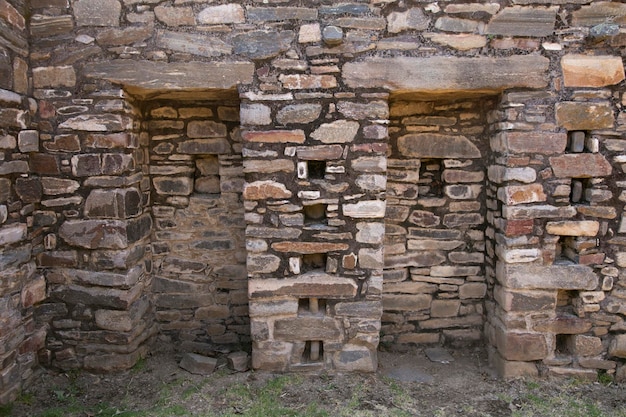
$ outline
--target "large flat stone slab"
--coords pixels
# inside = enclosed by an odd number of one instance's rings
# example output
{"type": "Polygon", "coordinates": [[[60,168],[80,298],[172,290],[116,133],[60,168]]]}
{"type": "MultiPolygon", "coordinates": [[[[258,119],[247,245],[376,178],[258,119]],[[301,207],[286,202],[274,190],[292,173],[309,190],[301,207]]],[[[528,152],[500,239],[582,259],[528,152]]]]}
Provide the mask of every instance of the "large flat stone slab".
{"type": "Polygon", "coordinates": [[[599,281],[598,277],[590,267],[583,265],[550,265],[506,264],[499,262],[496,269],[496,278],[503,286],[513,289],[577,290],[594,290],[597,286],[599,281]]]}
{"type": "Polygon", "coordinates": [[[143,99],[162,98],[172,98],[181,99],[186,97],[217,98],[236,95],[236,86],[240,84],[248,84],[252,82],[254,67],[253,62],[205,62],[161,63],[143,60],[138,61],[118,59],[107,62],[87,63],[82,71],[86,77],[107,80],[124,86],[129,93],[143,99]]]}
{"type": "Polygon", "coordinates": [[[434,92],[444,92],[464,90],[482,90],[486,93],[491,93],[514,87],[543,88],[547,86],[549,60],[543,57],[530,55],[501,58],[487,58],[443,57],[417,58],[402,57],[392,58],[368,58],[360,62],[347,63],[344,67],[344,79],[347,85],[353,88],[385,88],[392,91],[407,90],[434,92]]]}
{"type": "Polygon", "coordinates": [[[358,287],[353,279],[337,277],[323,273],[309,273],[292,279],[250,279],[248,285],[249,298],[275,297],[286,296],[305,298],[346,299],[355,298],[358,287]]]}

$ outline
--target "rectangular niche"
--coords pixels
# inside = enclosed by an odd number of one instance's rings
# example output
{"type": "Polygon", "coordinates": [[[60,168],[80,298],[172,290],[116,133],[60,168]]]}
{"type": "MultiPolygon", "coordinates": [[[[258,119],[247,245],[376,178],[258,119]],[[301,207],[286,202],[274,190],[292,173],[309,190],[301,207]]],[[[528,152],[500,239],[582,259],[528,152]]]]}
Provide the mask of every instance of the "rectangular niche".
{"type": "Polygon", "coordinates": [[[311,272],[315,271],[319,271],[323,272],[326,270],[327,260],[327,253],[314,253],[312,254],[305,254],[302,256],[301,267],[301,273],[311,272]]]}
{"type": "Polygon", "coordinates": [[[326,172],[326,168],[327,164],[325,160],[310,160],[298,162],[297,167],[298,178],[311,180],[312,179],[324,179],[326,172]]]}
{"type": "Polygon", "coordinates": [[[304,205],[303,209],[304,219],[305,224],[309,225],[312,224],[323,224],[327,223],[327,204],[317,203],[318,204],[304,205]]]}
{"type": "Polygon", "coordinates": [[[421,161],[419,175],[419,190],[418,192],[420,197],[432,197],[439,198],[444,196],[444,189],[442,175],[444,165],[442,159],[422,159],[421,161]]]}
{"type": "Polygon", "coordinates": [[[324,357],[324,347],[322,341],[306,341],[305,346],[302,357],[302,363],[313,363],[322,362],[324,357]]]}
{"type": "Polygon", "coordinates": [[[317,298],[300,298],[298,301],[298,316],[308,316],[312,315],[321,316],[325,315],[326,311],[326,300],[317,298]]]}

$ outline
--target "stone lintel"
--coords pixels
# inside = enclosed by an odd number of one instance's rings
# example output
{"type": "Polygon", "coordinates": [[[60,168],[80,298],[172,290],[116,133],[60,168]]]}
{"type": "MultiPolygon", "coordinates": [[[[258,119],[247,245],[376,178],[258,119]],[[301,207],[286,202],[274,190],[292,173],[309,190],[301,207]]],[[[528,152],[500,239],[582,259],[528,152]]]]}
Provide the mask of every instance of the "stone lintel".
{"type": "Polygon", "coordinates": [[[102,79],[123,85],[129,93],[142,99],[171,98],[175,99],[192,98],[207,98],[237,97],[236,87],[240,84],[251,84],[255,65],[251,62],[209,62],[159,63],[145,60],[139,61],[118,59],[107,62],[87,63],[83,70],[83,74],[89,78],[102,79]]]}
{"type": "Polygon", "coordinates": [[[496,270],[496,278],[503,286],[513,289],[578,290],[594,290],[598,286],[599,278],[594,272],[592,268],[584,265],[548,265],[508,264],[498,262],[496,270]]]}
{"type": "Polygon", "coordinates": [[[392,91],[405,90],[443,93],[453,91],[480,90],[486,94],[490,94],[514,87],[533,88],[545,88],[548,84],[548,73],[549,59],[534,55],[520,55],[503,58],[486,58],[445,57],[413,58],[406,57],[388,58],[368,58],[360,62],[347,63],[344,67],[344,79],[347,85],[353,88],[385,88],[392,91]]]}
{"type": "Polygon", "coordinates": [[[286,296],[305,298],[344,299],[350,299],[356,296],[358,287],[354,280],[347,278],[336,277],[323,273],[314,272],[302,275],[296,278],[280,279],[250,279],[248,285],[249,298],[277,297],[286,296]]]}

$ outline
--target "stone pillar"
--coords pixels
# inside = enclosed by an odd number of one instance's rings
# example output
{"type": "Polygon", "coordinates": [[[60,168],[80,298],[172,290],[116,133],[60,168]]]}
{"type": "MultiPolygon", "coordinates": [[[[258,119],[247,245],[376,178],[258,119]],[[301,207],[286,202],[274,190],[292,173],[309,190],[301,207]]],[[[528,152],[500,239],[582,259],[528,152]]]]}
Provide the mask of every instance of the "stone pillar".
{"type": "Polygon", "coordinates": [[[387,130],[385,125],[388,114],[386,94],[336,93],[336,79],[330,75],[299,75],[287,73],[279,77],[288,94],[259,96],[252,93],[242,93],[241,115],[244,163],[246,182],[244,189],[249,296],[254,368],[274,371],[303,370],[374,371],[377,366],[376,352],[380,329],[385,201],[387,130]],[[304,87],[318,92],[302,94],[304,87]]]}
{"type": "MultiPolygon", "coordinates": [[[[50,332],[47,339],[48,359],[54,365],[63,368],[83,368],[98,371],[128,369],[147,352],[147,343],[157,330],[153,323],[151,302],[148,293],[150,265],[148,246],[153,219],[147,210],[149,185],[144,180],[145,153],[139,142],[140,111],[124,94],[121,89],[109,86],[78,100],[86,105],[71,107],[70,103],[78,101],[71,95],[48,87],[62,87],[62,82],[68,78],[49,77],[54,81],[40,82],[35,94],[41,99],[40,106],[49,110],[40,113],[41,123],[45,126],[43,147],[49,151],[39,169],[43,191],[41,219],[49,222],[49,230],[45,238],[44,249],[38,256],[38,265],[45,269],[49,288],[49,300],[38,308],[39,319],[50,324],[50,332]],[[59,126],[45,122],[59,112],[59,126]],[[55,96],[54,104],[44,99],[51,95],[55,96]]],[[[59,72],[59,68],[38,68],[40,73],[59,72]]]]}
{"type": "Polygon", "coordinates": [[[0,343],[0,405],[15,400],[24,385],[28,384],[38,363],[37,354],[45,342],[46,331],[44,326],[34,321],[34,307],[46,297],[46,283],[41,273],[37,271],[33,255],[41,250],[43,228],[36,222],[37,204],[41,198],[41,183],[33,171],[36,156],[40,149],[40,138],[33,120],[36,108],[28,78],[29,70],[28,62],[29,50],[26,16],[28,11],[22,1],[1,1],[0,6],[0,90],[0,343]]]}

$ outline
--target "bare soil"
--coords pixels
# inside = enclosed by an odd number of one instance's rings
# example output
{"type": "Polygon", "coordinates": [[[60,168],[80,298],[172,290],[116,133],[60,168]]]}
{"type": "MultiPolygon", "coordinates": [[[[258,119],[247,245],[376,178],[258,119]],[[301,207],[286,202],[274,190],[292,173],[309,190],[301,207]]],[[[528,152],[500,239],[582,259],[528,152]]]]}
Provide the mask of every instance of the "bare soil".
{"type": "Polygon", "coordinates": [[[252,371],[236,373],[224,366],[209,376],[193,375],[178,367],[180,356],[172,353],[161,353],[151,356],[130,371],[112,375],[97,375],[81,372],[60,373],[50,370],[41,370],[32,386],[16,401],[8,415],[17,417],[94,416],[228,416],[232,415],[289,416],[532,416],[548,415],[555,417],[563,415],[600,416],[626,416],[626,387],[609,381],[592,383],[570,380],[551,380],[547,379],[503,381],[495,377],[487,365],[486,355],[481,349],[446,350],[451,357],[449,363],[435,362],[427,357],[422,349],[416,348],[406,352],[380,352],[378,373],[370,374],[279,375],[252,371]]]}

